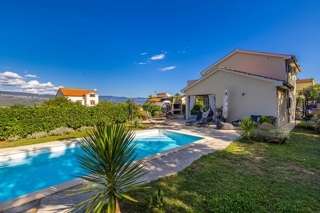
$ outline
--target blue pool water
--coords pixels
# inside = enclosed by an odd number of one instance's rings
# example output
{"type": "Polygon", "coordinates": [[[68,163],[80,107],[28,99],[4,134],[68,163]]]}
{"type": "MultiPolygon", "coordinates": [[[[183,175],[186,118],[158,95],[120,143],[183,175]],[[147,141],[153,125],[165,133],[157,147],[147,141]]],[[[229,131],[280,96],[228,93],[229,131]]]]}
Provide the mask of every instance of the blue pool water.
{"type": "MultiPolygon", "coordinates": [[[[53,151],[44,151],[36,153],[24,153],[19,157],[7,157],[11,160],[4,160],[0,161],[0,202],[8,200],[59,184],[75,179],[75,175],[83,172],[79,166],[73,153],[81,154],[82,152],[79,147],[75,147],[69,148],[65,146],[54,147],[53,151]]],[[[200,140],[203,138],[194,136],[167,131],[154,131],[147,133],[137,134],[138,149],[136,151],[138,159],[181,146],[190,143],[200,140]]]]}

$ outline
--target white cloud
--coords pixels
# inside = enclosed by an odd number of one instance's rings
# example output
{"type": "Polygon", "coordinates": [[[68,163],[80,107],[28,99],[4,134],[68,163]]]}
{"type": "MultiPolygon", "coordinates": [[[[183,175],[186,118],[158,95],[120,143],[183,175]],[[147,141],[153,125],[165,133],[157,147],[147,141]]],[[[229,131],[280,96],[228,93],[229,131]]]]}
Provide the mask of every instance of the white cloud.
{"type": "Polygon", "coordinates": [[[177,67],[175,66],[168,66],[170,67],[160,68],[158,69],[163,72],[175,69],[177,67]]]}
{"type": "Polygon", "coordinates": [[[146,52],[142,52],[141,55],[146,55],[148,53],[146,52]]]}
{"type": "Polygon", "coordinates": [[[142,65],[146,64],[146,62],[140,62],[136,64],[142,65]]]}
{"type": "Polygon", "coordinates": [[[9,71],[5,71],[7,72],[0,73],[0,85],[3,86],[19,86],[25,83],[22,76],[21,76],[16,73],[11,72],[9,71]]]}
{"type": "MultiPolygon", "coordinates": [[[[14,91],[31,92],[29,93],[44,94],[55,94],[59,87],[55,86],[50,82],[45,83],[41,83],[35,80],[32,80],[28,82],[25,81],[23,77],[16,73],[11,72],[9,71],[5,71],[7,72],[0,73],[0,86],[13,87],[18,88],[14,91]]],[[[37,76],[33,75],[31,75],[35,77],[37,76]]]]}
{"type": "Polygon", "coordinates": [[[155,55],[150,58],[152,60],[161,60],[165,58],[165,54],[158,54],[160,55],[155,55]]]}
{"type": "Polygon", "coordinates": [[[26,74],[25,77],[28,78],[39,78],[35,75],[29,74],[26,74]]]}

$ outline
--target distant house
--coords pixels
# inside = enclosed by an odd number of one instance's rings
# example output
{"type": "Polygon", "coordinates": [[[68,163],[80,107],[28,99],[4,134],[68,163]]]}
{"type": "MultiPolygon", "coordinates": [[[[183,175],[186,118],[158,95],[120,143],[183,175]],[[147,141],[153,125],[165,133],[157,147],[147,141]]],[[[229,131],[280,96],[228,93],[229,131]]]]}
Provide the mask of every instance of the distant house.
{"type": "Polygon", "coordinates": [[[78,102],[86,106],[95,106],[99,101],[99,95],[93,90],[83,89],[65,88],[59,88],[55,97],[62,96],[66,97],[74,102],[78,102]]]}
{"type": "Polygon", "coordinates": [[[156,97],[163,98],[167,98],[172,97],[172,95],[168,93],[164,92],[160,92],[162,93],[156,93],[156,97]]]}
{"type": "Polygon", "coordinates": [[[314,86],[316,83],[314,79],[315,78],[310,78],[308,79],[297,79],[296,82],[296,91],[297,93],[302,92],[303,92],[303,90],[310,86],[314,86]]]}
{"type": "Polygon", "coordinates": [[[276,117],[276,125],[281,126],[295,119],[296,83],[296,75],[300,73],[301,69],[295,56],[290,54],[282,54],[263,52],[249,51],[237,49],[203,71],[202,70],[200,79],[188,81],[186,87],[181,90],[186,96],[186,118],[190,119],[190,112],[194,105],[196,96],[203,96],[209,108],[214,109],[223,106],[224,90],[228,90],[228,122],[237,119],[241,119],[245,116],[249,117],[252,115],[264,115],[276,117]]]}

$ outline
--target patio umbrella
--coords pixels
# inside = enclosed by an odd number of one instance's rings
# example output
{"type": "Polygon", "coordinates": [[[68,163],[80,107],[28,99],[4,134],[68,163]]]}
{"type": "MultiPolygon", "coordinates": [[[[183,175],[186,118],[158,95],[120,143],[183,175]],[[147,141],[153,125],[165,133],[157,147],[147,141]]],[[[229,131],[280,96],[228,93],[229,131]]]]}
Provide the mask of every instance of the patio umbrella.
{"type": "Polygon", "coordinates": [[[226,90],[224,92],[223,109],[222,116],[224,119],[227,119],[228,115],[228,91],[226,90]]]}

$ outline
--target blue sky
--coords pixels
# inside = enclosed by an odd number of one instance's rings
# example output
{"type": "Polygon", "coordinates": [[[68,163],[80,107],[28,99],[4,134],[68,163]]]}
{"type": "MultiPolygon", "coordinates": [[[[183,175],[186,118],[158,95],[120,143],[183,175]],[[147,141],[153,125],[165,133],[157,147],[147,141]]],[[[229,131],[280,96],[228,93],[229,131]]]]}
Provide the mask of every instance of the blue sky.
{"type": "Polygon", "coordinates": [[[54,94],[59,86],[78,88],[96,89],[100,95],[111,95],[131,97],[145,97],[157,91],[175,94],[185,87],[187,80],[200,78],[200,72],[235,49],[251,50],[292,54],[296,55],[303,71],[298,77],[303,78],[314,77],[319,84],[320,80],[320,1],[297,0],[267,1],[190,1],[186,0],[168,1],[70,1],[39,1],[12,0],[8,1],[0,1],[0,89],[54,94]]]}

